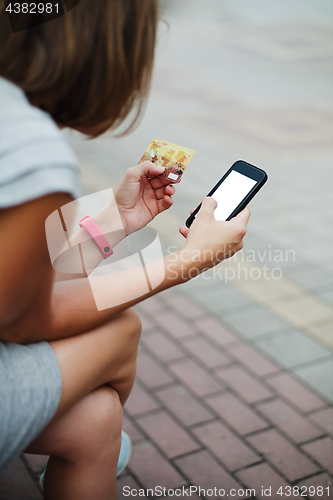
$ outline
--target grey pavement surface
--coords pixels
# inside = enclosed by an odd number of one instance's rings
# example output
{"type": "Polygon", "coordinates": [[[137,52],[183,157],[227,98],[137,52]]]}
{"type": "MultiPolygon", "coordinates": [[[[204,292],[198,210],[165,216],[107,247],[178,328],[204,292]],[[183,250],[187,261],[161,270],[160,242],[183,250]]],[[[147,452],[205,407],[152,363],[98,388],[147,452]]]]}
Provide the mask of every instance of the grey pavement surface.
{"type": "MultiPolygon", "coordinates": [[[[313,487],[315,491],[305,498],[319,500],[332,499],[333,477],[333,263],[332,259],[333,107],[333,3],[329,0],[238,0],[164,0],[165,16],[170,26],[161,25],[151,95],[143,122],[132,135],[119,139],[107,136],[88,142],[78,134],[66,132],[79,157],[82,168],[83,195],[116,186],[127,168],[137,163],[152,138],[157,137],[196,150],[196,154],[177,189],[174,206],[151,224],[158,230],[165,254],[184,244],[177,230],[189,213],[234,161],[241,158],[267,170],[269,182],[251,204],[252,215],[242,254],[195,280],[141,303],[137,308],[143,322],[143,330],[137,380],[125,410],[124,428],[131,436],[135,447],[129,466],[118,481],[117,500],[124,498],[122,487],[140,488],[160,485],[172,488],[188,485],[249,488],[256,488],[256,498],[263,498],[261,488],[313,487]],[[274,271],[266,280],[263,265],[274,271]]],[[[35,500],[42,498],[37,489],[38,478],[47,461],[45,456],[24,455],[0,477],[0,500],[35,500]]],[[[284,494],[272,498],[289,498],[287,489],[284,494]]]]}
{"type": "Polygon", "coordinates": [[[240,280],[238,274],[226,283],[229,262],[220,265],[220,275],[207,275],[181,287],[181,291],[192,296],[237,331],[262,347],[272,358],[287,366],[322,395],[333,401],[332,367],[333,331],[333,218],[332,201],[333,179],[333,4],[328,0],[284,0],[277,2],[258,0],[235,2],[231,0],[164,0],[163,5],[166,24],[161,23],[151,95],[143,121],[133,134],[119,139],[108,135],[93,141],[85,141],[77,134],[69,135],[82,163],[84,192],[88,193],[110,186],[115,187],[126,169],[137,162],[153,136],[197,150],[196,154],[177,189],[174,206],[151,225],[158,229],[165,253],[184,244],[177,230],[187,217],[190,209],[196,206],[234,161],[243,159],[267,170],[269,182],[251,203],[251,218],[240,262],[251,260],[250,267],[256,268],[250,276],[240,280]],[[278,279],[262,279],[264,264],[275,270],[278,279]],[[296,350],[295,359],[286,363],[280,352],[296,350]],[[277,331],[276,340],[264,339],[260,336],[277,331]]]}

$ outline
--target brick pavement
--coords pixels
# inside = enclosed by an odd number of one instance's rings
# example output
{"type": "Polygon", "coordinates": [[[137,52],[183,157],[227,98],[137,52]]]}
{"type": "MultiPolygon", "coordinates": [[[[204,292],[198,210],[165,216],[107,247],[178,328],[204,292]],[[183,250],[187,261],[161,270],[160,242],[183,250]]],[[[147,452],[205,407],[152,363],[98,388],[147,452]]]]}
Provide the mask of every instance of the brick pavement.
{"type": "MultiPolygon", "coordinates": [[[[331,35],[331,17],[324,13],[330,3],[301,0],[268,4],[263,1],[237,3],[232,0],[205,3],[206,9],[192,7],[194,0],[170,3],[182,9],[176,24],[172,22],[167,43],[159,44],[151,98],[144,122],[134,134],[116,141],[107,137],[92,141],[71,140],[82,163],[84,194],[115,186],[125,170],[139,158],[150,139],[155,135],[195,148],[198,152],[177,191],[174,207],[153,221],[166,245],[183,245],[177,229],[189,212],[234,160],[241,157],[268,170],[270,181],[251,205],[252,215],[244,247],[256,252],[256,265],[276,266],[267,252],[296,250],[296,259],[277,263],[284,273],[281,280],[233,279],[227,285],[221,280],[195,280],[176,291],[169,291],[138,306],[144,328],[141,345],[137,382],[125,410],[124,427],[132,437],[134,448],[130,465],[118,481],[118,499],[122,498],[122,486],[143,487],[163,486],[170,488],[193,483],[208,488],[213,486],[255,488],[258,498],[265,498],[260,488],[277,490],[279,486],[332,487],[333,394],[332,389],[333,306],[332,215],[327,208],[331,204],[332,153],[331,144],[332,104],[331,79],[326,68],[332,54],[331,35]]],[[[0,479],[0,500],[36,500],[42,498],[35,486],[47,458],[30,455],[17,460],[0,479]]],[[[319,491],[308,499],[326,499],[319,491]]],[[[242,262],[250,272],[252,266],[242,262]]]]}
{"type": "MultiPolygon", "coordinates": [[[[137,380],[124,412],[124,428],[133,439],[133,453],[129,466],[118,481],[117,499],[128,498],[122,494],[124,486],[135,488],[152,488],[159,486],[169,489],[192,485],[208,489],[214,487],[239,490],[256,489],[256,498],[264,498],[261,489],[301,485],[330,487],[333,496],[333,448],[332,407],[302,383],[281,364],[275,364],[246,337],[242,337],[230,331],[222,321],[177,290],[171,289],[137,306],[137,311],[142,317],[144,326],[140,349],[137,380]],[[189,309],[173,308],[175,302],[189,309]],[[186,335],[182,335],[182,324],[186,325],[186,335]],[[191,307],[193,311],[192,317],[187,313],[191,307]]],[[[0,479],[0,500],[36,500],[42,497],[36,487],[38,477],[46,462],[46,457],[26,455],[15,462],[0,479]]],[[[272,498],[288,498],[284,496],[272,494],[272,498]]],[[[312,499],[328,497],[315,494],[312,499]]],[[[233,498],[245,498],[241,492],[233,498]]]]}

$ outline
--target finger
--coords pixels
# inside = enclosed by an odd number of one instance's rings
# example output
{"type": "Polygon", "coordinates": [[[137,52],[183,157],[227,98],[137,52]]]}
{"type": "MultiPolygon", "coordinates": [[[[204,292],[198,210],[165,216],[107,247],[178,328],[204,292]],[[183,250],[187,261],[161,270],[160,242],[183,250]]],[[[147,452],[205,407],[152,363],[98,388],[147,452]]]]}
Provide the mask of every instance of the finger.
{"type": "Polygon", "coordinates": [[[190,212],[190,215],[192,215],[192,214],[195,210],[196,209],[192,209],[190,212]]]}
{"type": "Polygon", "coordinates": [[[128,174],[128,175],[135,176],[139,178],[146,176],[149,178],[154,177],[160,175],[164,172],[165,168],[161,166],[155,164],[149,161],[145,161],[127,170],[128,174]]]}
{"type": "Polygon", "coordinates": [[[158,206],[159,213],[160,213],[168,209],[172,206],[173,202],[173,200],[170,196],[166,195],[162,199],[157,202],[158,206]]]}
{"type": "Polygon", "coordinates": [[[251,214],[249,208],[247,207],[241,211],[238,215],[231,219],[231,222],[235,223],[239,224],[238,223],[242,224],[247,225],[249,218],[251,214]]]}
{"type": "Polygon", "coordinates": [[[185,226],[181,226],[179,229],[180,234],[185,238],[187,238],[188,232],[189,232],[189,228],[188,228],[185,226]]]}
{"type": "Polygon", "coordinates": [[[153,188],[156,189],[160,187],[162,187],[166,185],[171,185],[170,180],[163,176],[159,176],[150,179],[150,182],[153,188]]]}
{"type": "Polygon", "coordinates": [[[214,217],[214,211],[217,206],[217,202],[216,201],[213,197],[205,197],[203,201],[197,216],[201,218],[206,217],[210,218],[214,217]]]}
{"type": "Polygon", "coordinates": [[[171,196],[175,194],[175,189],[173,186],[169,185],[165,186],[164,186],[155,190],[155,195],[157,200],[163,199],[162,198],[166,195],[171,196]]]}

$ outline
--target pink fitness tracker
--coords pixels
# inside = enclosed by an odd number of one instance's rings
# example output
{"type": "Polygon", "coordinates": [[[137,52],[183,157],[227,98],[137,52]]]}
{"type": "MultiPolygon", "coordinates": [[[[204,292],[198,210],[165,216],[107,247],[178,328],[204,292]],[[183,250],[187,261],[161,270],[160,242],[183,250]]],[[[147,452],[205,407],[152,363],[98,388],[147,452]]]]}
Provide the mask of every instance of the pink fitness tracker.
{"type": "Polygon", "coordinates": [[[103,255],[104,260],[105,259],[112,255],[113,251],[111,247],[106,238],[97,225],[90,216],[86,216],[78,222],[79,226],[84,228],[88,233],[94,241],[99,248],[103,255]]]}

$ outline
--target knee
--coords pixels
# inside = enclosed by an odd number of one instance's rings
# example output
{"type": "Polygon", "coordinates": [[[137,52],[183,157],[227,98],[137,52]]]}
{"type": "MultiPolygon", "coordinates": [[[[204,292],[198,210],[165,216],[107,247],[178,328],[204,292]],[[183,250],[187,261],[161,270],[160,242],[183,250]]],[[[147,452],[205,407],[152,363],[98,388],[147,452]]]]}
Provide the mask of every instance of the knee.
{"type": "Polygon", "coordinates": [[[131,357],[132,355],[136,355],[141,334],[142,329],[142,325],[141,320],[137,313],[133,309],[129,308],[123,312],[119,316],[119,326],[118,331],[121,338],[121,341],[126,348],[124,351],[131,357]]]}
{"type": "Polygon", "coordinates": [[[118,393],[114,389],[107,385],[97,389],[88,395],[79,403],[78,414],[75,427],[73,430],[70,449],[68,450],[72,460],[99,460],[104,460],[114,455],[118,456],[121,443],[121,433],[123,413],[118,393]]]}
{"type": "Polygon", "coordinates": [[[126,326],[126,331],[128,335],[138,340],[139,340],[141,334],[142,328],[142,324],[141,320],[139,316],[133,309],[129,308],[122,313],[122,319],[124,322],[126,326]]]}
{"type": "Polygon", "coordinates": [[[120,333],[122,337],[122,343],[124,347],[122,350],[122,356],[121,354],[123,368],[127,371],[129,370],[128,375],[131,379],[136,370],[136,363],[138,351],[139,342],[141,334],[142,329],[142,325],[141,320],[137,313],[132,309],[128,309],[122,313],[121,320],[123,323],[120,329],[120,333]]]}

